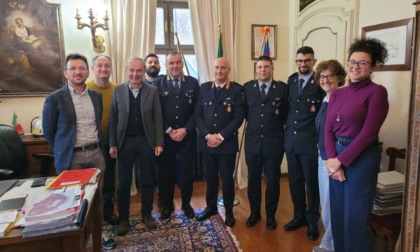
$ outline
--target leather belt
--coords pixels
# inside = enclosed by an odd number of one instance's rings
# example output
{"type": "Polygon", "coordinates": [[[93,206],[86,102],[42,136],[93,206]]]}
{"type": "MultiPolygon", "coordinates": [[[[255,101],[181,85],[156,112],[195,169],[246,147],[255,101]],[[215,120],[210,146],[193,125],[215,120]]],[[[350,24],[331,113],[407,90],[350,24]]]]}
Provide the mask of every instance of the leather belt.
{"type": "Polygon", "coordinates": [[[73,151],[77,152],[78,151],[82,151],[93,150],[99,147],[99,143],[92,143],[94,144],[85,145],[87,146],[75,147],[74,146],[73,151]]]}

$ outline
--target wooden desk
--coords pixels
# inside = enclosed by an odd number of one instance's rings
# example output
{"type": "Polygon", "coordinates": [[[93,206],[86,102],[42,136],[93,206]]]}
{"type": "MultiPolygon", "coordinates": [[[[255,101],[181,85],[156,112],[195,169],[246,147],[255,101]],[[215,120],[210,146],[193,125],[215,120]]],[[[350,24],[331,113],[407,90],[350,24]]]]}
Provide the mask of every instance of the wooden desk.
{"type": "Polygon", "coordinates": [[[89,203],[89,207],[84,222],[83,227],[80,229],[64,232],[33,237],[22,238],[21,235],[23,228],[13,229],[7,234],[5,238],[0,238],[0,251],[5,252],[43,252],[48,251],[79,252],[86,251],[89,238],[92,238],[93,247],[93,251],[97,252],[102,251],[101,242],[101,235],[102,229],[100,209],[100,198],[99,187],[98,187],[89,203]]]}
{"type": "MultiPolygon", "coordinates": [[[[33,157],[33,153],[53,153],[51,148],[47,142],[45,137],[34,137],[30,135],[23,135],[21,137],[24,147],[26,153],[26,157],[27,163],[22,175],[24,179],[25,178],[29,178],[40,174],[41,164],[41,159],[33,157]]],[[[48,176],[55,176],[57,175],[53,164],[52,164],[49,170],[48,176]]]]}

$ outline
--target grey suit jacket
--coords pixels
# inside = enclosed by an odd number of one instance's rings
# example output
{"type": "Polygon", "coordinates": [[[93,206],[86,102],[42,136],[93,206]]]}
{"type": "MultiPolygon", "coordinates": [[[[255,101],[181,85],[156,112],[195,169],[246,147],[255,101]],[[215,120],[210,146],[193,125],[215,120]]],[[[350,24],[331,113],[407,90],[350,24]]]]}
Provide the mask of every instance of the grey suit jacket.
{"type": "MultiPolygon", "coordinates": [[[[153,150],[156,146],[163,146],[164,144],[163,125],[162,112],[158,94],[157,88],[149,84],[143,83],[141,93],[141,113],[146,136],[149,144],[153,150]]],[[[130,110],[129,93],[130,92],[128,83],[124,83],[117,86],[114,90],[112,99],[109,130],[109,146],[112,147],[116,146],[119,150],[122,146],[125,138],[128,121],[129,111],[130,110]]]]}
{"type": "MultiPolygon", "coordinates": [[[[43,130],[46,138],[54,153],[55,162],[55,167],[58,174],[65,170],[71,169],[70,168],[73,152],[74,144],[76,140],[76,114],[70,92],[70,91],[67,85],[62,88],[47,96],[43,109],[43,130]]],[[[89,94],[93,103],[100,142],[103,142],[101,127],[102,111],[103,107],[101,94],[91,89],[88,89],[89,94]]]]}

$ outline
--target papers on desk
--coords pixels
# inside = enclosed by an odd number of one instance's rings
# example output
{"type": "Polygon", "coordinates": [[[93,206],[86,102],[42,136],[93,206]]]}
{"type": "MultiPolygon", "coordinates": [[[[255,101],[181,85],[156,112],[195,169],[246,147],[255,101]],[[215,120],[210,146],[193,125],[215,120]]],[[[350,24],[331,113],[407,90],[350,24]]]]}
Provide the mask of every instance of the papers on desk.
{"type": "Polygon", "coordinates": [[[404,175],[396,171],[389,171],[387,172],[382,172],[378,174],[378,181],[374,198],[373,210],[373,214],[380,215],[387,215],[401,212],[402,210],[403,193],[404,181],[404,175]]]}
{"type": "Polygon", "coordinates": [[[19,216],[19,212],[17,211],[6,211],[8,212],[4,212],[0,213],[0,237],[4,237],[7,233],[12,227],[14,223],[15,223],[19,216]]]}

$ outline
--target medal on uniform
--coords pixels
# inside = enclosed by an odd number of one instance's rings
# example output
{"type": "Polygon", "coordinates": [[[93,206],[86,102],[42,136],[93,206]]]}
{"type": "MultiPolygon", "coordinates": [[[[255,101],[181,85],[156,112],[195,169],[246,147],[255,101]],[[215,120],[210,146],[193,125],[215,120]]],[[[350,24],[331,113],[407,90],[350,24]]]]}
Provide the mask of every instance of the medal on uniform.
{"type": "Polygon", "coordinates": [[[192,99],[193,98],[189,97],[188,102],[190,104],[192,104],[192,99]]]}
{"type": "Polygon", "coordinates": [[[231,106],[232,105],[228,104],[227,111],[229,114],[231,111],[231,106]]]}
{"type": "Polygon", "coordinates": [[[209,103],[209,106],[213,105],[212,104],[211,100],[209,103]]]}
{"type": "Polygon", "coordinates": [[[278,116],[279,115],[279,111],[278,107],[275,111],[275,115],[278,116]]]}
{"type": "Polygon", "coordinates": [[[316,110],[315,105],[312,105],[310,109],[311,112],[315,112],[316,110]]]}

